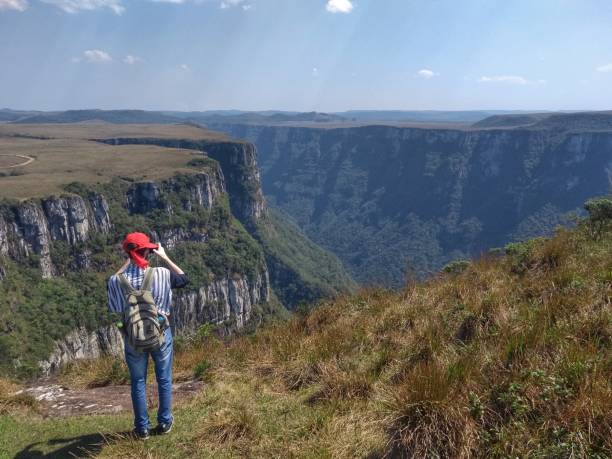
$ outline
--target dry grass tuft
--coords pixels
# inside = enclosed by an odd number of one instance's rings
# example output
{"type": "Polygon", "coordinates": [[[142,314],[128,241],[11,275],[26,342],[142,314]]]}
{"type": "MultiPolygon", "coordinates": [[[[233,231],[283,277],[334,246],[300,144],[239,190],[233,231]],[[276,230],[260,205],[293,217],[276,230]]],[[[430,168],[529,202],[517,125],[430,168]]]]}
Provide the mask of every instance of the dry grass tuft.
{"type": "Polygon", "coordinates": [[[94,360],[85,360],[74,363],[65,367],[60,375],[60,379],[63,384],[70,387],[83,388],[91,388],[102,387],[110,385],[121,385],[129,383],[129,372],[125,360],[120,357],[107,356],[94,360]]]}
{"type": "Polygon", "coordinates": [[[4,378],[0,378],[0,415],[13,414],[20,412],[35,411],[37,410],[37,401],[31,396],[22,392],[19,393],[22,387],[4,378]]]}

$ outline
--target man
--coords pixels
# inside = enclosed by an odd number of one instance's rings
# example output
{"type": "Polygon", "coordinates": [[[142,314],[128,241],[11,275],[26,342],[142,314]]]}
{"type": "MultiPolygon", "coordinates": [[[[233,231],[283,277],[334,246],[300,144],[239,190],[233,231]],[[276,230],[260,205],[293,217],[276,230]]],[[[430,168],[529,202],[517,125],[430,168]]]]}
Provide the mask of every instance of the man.
{"type": "Polygon", "coordinates": [[[127,306],[127,300],[125,290],[125,279],[134,290],[139,290],[142,286],[151,251],[164,261],[168,268],[161,267],[153,268],[152,277],[150,281],[152,295],[159,314],[159,321],[164,329],[164,343],[157,349],[150,352],[137,352],[125,339],[125,356],[131,378],[131,395],[134,413],[134,434],[141,439],[149,438],[151,427],[147,411],[146,390],[146,380],[149,354],[154,363],[159,396],[159,404],[157,416],[158,424],[154,433],[163,434],[169,433],[173,425],[172,406],[172,381],[173,341],[168,319],[171,313],[172,299],[172,288],[181,288],[188,284],[188,280],[184,272],[170,259],[161,245],[152,243],[146,234],[135,232],[127,235],[122,245],[129,257],[121,269],[108,280],[108,292],[109,310],[114,313],[123,313],[127,306]],[[122,282],[121,275],[125,276],[122,282]]]}

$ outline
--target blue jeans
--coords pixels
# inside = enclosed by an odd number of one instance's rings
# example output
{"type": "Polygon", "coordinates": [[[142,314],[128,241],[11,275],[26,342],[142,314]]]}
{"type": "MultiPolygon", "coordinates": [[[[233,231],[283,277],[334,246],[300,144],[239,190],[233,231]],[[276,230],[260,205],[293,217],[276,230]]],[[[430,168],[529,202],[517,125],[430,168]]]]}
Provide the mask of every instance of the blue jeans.
{"type": "Polygon", "coordinates": [[[170,424],[173,419],[171,411],[172,399],[172,375],[173,353],[173,341],[171,329],[167,328],[165,332],[165,342],[158,351],[141,353],[133,350],[126,341],[125,346],[125,355],[131,378],[131,395],[135,419],[134,423],[135,429],[142,432],[151,428],[147,411],[146,384],[148,358],[150,354],[155,366],[155,373],[158,386],[159,400],[157,418],[158,424],[170,424]]]}

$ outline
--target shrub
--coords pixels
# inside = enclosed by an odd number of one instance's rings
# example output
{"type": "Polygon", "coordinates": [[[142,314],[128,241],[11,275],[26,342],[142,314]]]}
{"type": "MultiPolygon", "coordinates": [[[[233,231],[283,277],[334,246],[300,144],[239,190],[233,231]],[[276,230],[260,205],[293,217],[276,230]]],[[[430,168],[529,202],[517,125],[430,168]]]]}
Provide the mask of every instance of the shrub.
{"type": "Polygon", "coordinates": [[[454,274],[460,274],[466,270],[470,265],[470,260],[453,260],[444,266],[441,270],[445,273],[454,274]]]}
{"type": "Polygon", "coordinates": [[[542,237],[525,241],[510,243],[505,246],[505,252],[511,263],[511,271],[517,274],[522,274],[524,273],[533,266],[532,253],[537,244],[543,240],[542,237]]]}
{"type": "Polygon", "coordinates": [[[588,223],[593,237],[600,238],[602,233],[609,227],[612,222],[612,198],[604,197],[597,198],[594,198],[587,201],[584,206],[589,215],[588,218],[588,223]]]}
{"type": "Polygon", "coordinates": [[[202,360],[195,365],[193,373],[195,378],[198,379],[204,379],[204,377],[208,375],[207,369],[208,371],[211,367],[211,363],[205,360],[202,360]]]}

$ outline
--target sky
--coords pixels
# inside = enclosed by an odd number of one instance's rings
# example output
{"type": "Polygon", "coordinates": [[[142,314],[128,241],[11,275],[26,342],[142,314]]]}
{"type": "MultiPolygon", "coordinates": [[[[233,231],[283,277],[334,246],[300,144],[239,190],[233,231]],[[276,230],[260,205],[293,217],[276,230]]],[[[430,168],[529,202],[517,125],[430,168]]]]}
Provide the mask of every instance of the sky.
{"type": "Polygon", "coordinates": [[[612,110],[612,2],[608,0],[95,0],[0,0],[0,108],[51,110],[94,108],[108,109],[187,110],[237,109],[246,110],[344,111],[353,109],[406,110],[471,110],[475,109],[528,110],[612,110]]]}

